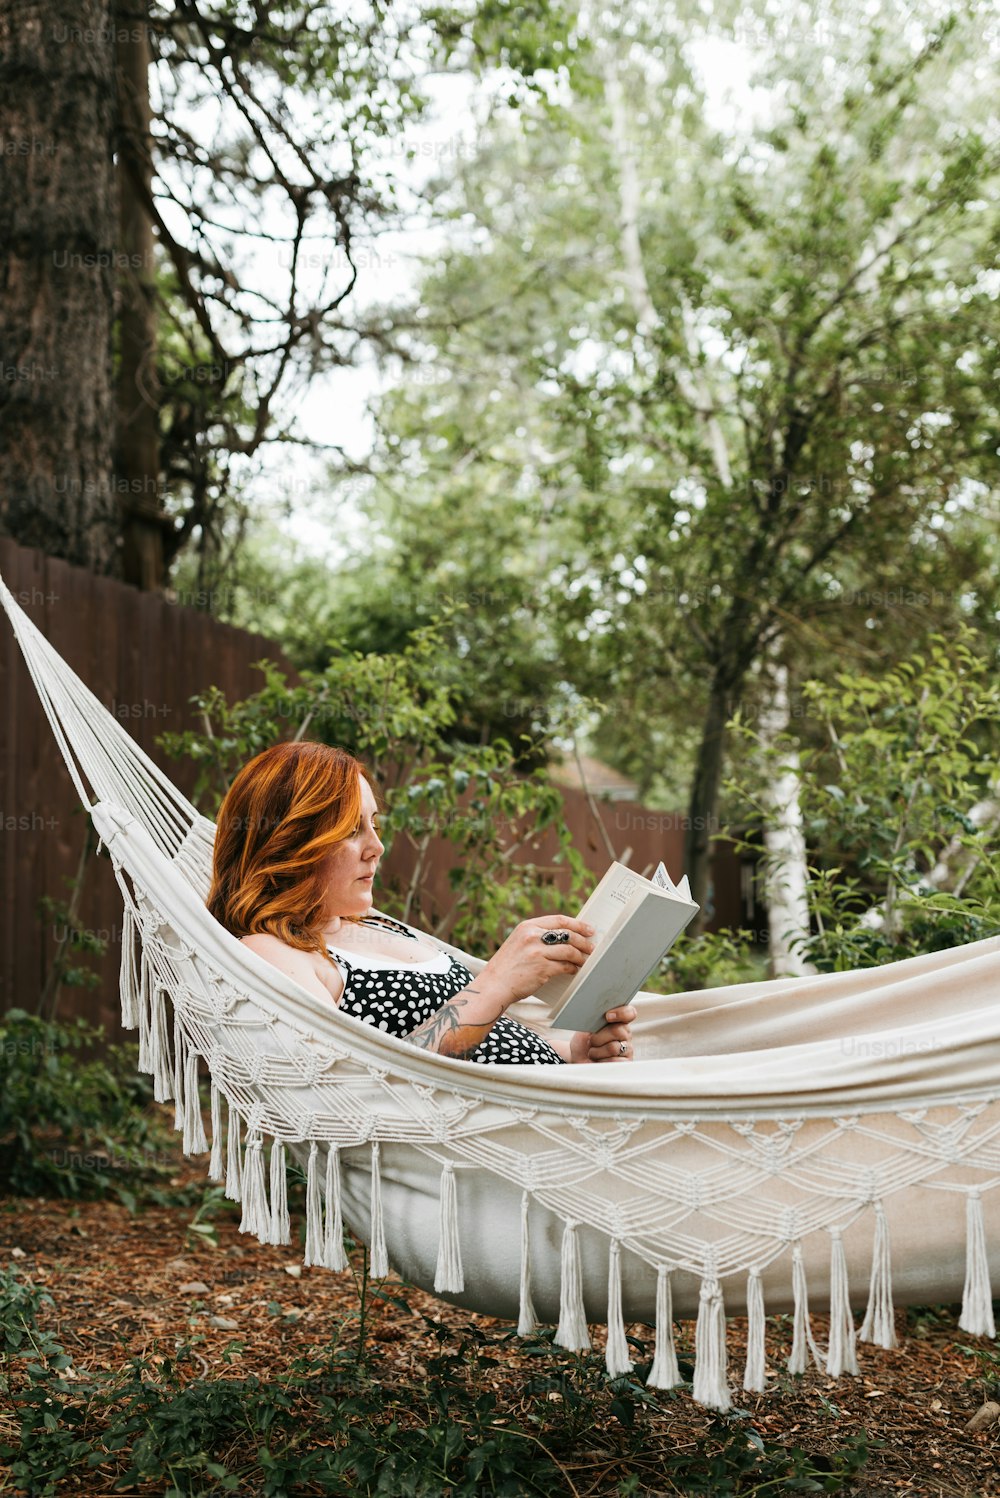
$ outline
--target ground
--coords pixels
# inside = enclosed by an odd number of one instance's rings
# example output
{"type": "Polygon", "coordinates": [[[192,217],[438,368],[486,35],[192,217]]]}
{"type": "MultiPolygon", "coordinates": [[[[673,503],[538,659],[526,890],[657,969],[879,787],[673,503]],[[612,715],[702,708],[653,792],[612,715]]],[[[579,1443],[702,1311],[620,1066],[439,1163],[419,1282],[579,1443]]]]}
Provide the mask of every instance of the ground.
{"type": "MultiPolygon", "coordinates": [[[[299,1247],[265,1247],[239,1233],[236,1215],[222,1210],[203,1235],[190,1231],[193,1208],[157,1206],[132,1214],[125,1205],[8,1199],[0,1211],[0,1262],[11,1264],[53,1296],[40,1323],[55,1333],[79,1371],[122,1366],[128,1355],[170,1355],[181,1340],[197,1338],[195,1376],[224,1378],[253,1371],[271,1380],[299,1354],[316,1350],[339,1324],[356,1338],[358,1299],[354,1276],[302,1267],[299,1247]]],[[[892,1351],[860,1346],[861,1376],[834,1381],[815,1371],[793,1379],[782,1372],[792,1338],[789,1318],[768,1319],[769,1391],[760,1396],[738,1392],[745,1326],[730,1322],[730,1376],[742,1421],[766,1439],[831,1454],[864,1429],[874,1446],[862,1474],[837,1490],[862,1498],[915,1494],[922,1498],[970,1498],[1000,1493],[1000,1424],[972,1434],[965,1427],[989,1391],[992,1345],[958,1331],[953,1307],[921,1313],[897,1311],[900,1347],[892,1351]]],[[[658,1452],[698,1452],[712,1417],[681,1390],[656,1394],[655,1405],[639,1412],[645,1428],[629,1442],[630,1458],[595,1432],[582,1436],[574,1450],[557,1454],[567,1495],[618,1494],[632,1464],[632,1492],[645,1498],[683,1491],[669,1480],[650,1481],[658,1452]]],[[[428,1379],[428,1364],[475,1329],[498,1335],[502,1324],[467,1315],[417,1291],[406,1291],[407,1304],[377,1303],[367,1333],[368,1354],[381,1386],[412,1406],[428,1379]]],[[[488,1379],[502,1406],[517,1415],[540,1365],[513,1342],[493,1354],[488,1379]]],[[[115,1468],[76,1471],[59,1483],[58,1492],[92,1498],[114,1491],[115,1468]]],[[[0,1407],[0,1439],[9,1439],[14,1428],[9,1403],[0,1407]]],[[[679,1351],[690,1350],[694,1327],[684,1322],[679,1331],[679,1351]]],[[[163,1484],[127,1489],[144,1495],[164,1491],[163,1484]]],[[[818,1315],[812,1325],[821,1344],[827,1329],[818,1315]]],[[[201,1167],[185,1163],[183,1180],[201,1167]]],[[[628,1329],[649,1338],[648,1327],[628,1329]]]]}

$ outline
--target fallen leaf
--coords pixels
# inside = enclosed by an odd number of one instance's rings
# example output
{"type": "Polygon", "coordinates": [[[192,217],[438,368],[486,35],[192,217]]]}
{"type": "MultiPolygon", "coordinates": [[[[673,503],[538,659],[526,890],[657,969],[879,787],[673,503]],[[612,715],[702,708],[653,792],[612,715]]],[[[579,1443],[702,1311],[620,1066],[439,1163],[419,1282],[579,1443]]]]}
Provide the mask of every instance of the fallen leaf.
{"type": "Polygon", "coordinates": [[[965,1430],[971,1433],[983,1430],[994,1424],[1000,1416],[1000,1404],[987,1400],[966,1424],[965,1430]]]}

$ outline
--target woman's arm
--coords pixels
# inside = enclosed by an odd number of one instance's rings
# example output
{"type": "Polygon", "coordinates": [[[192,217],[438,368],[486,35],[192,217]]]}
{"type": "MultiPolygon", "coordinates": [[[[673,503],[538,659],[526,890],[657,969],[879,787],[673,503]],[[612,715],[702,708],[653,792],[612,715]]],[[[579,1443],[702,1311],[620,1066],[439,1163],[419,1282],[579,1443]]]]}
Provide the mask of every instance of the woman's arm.
{"type": "Polygon", "coordinates": [[[405,1038],[412,1044],[455,1057],[464,1058],[484,1040],[494,1024],[511,1004],[536,992],[549,978],[566,973],[574,974],[593,949],[593,927],[573,917],[555,914],[520,923],[475,979],[405,1038]],[[548,946],[540,939],[550,929],[570,932],[570,942],[548,946]]]}

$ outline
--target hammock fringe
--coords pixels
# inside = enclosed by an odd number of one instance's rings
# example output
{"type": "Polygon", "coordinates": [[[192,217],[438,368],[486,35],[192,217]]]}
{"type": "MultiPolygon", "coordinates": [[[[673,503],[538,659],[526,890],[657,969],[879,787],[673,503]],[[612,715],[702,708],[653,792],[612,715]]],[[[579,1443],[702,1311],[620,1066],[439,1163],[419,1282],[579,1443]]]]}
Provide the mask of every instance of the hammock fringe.
{"type": "Polygon", "coordinates": [[[324,1259],[322,1209],[322,1196],[320,1191],[318,1157],[318,1142],[314,1139],[310,1144],[307,1171],[306,1194],[306,1231],[304,1249],[304,1266],[323,1265],[324,1259]]]}
{"type": "Polygon", "coordinates": [[[453,1162],[449,1161],[444,1165],[441,1176],[439,1206],[439,1244],[434,1286],[436,1292],[461,1292],[464,1288],[464,1276],[460,1249],[456,1182],[453,1162]]]}
{"type": "Polygon", "coordinates": [[[208,1176],[211,1181],[218,1183],[225,1181],[225,1171],[223,1161],[223,1151],[221,1111],[222,1095],[213,1076],[210,1086],[210,1094],[212,1141],[208,1172],[208,1176]]]}
{"type": "Polygon", "coordinates": [[[170,1068],[170,1046],[168,1037],[165,995],[151,974],[150,991],[150,1069],[154,1080],[154,1100],[163,1103],[171,1100],[174,1096],[170,1068]]]}
{"type": "Polygon", "coordinates": [[[720,1282],[713,1276],[702,1280],[695,1334],[695,1365],[692,1395],[699,1403],[724,1413],[731,1407],[731,1396],[727,1381],[727,1357],[724,1302],[720,1282]]]}
{"type": "Polygon", "coordinates": [[[996,1334],[981,1196],[979,1188],[969,1188],[966,1204],[966,1272],[961,1313],[958,1325],[964,1331],[993,1338],[996,1334]]]}
{"type": "Polygon", "coordinates": [[[876,1220],[871,1277],[867,1309],[858,1335],[862,1339],[889,1350],[898,1345],[895,1333],[891,1272],[891,1252],[888,1227],[881,1199],[874,1202],[876,1220]]]}
{"type": "Polygon", "coordinates": [[[376,1140],[372,1145],[371,1172],[371,1220],[370,1273],[375,1278],[381,1279],[388,1275],[389,1267],[385,1237],[381,1185],[380,1145],[376,1140]]]}
{"type": "Polygon", "coordinates": [[[290,1222],[287,1201],[287,1179],[284,1143],[276,1137],[271,1145],[270,1160],[270,1185],[271,1207],[270,1216],[268,1220],[266,1241],[273,1245],[287,1245],[291,1243],[290,1222]]]}
{"type": "Polygon", "coordinates": [[[618,1377],[632,1371],[633,1363],[629,1355],[622,1308],[621,1255],[619,1241],[612,1240],[609,1257],[608,1307],[607,1316],[606,1368],[610,1377],[618,1377]]]}
{"type": "Polygon", "coordinates": [[[225,1197],[238,1203],[242,1200],[241,1122],[237,1110],[229,1103],[228,1108],[228,1127],[226,1160],[225,1197]]]}
{"type": "Polygon", "coordinates": [[[647,1387],[669,1389],[682,1382],[677,1359],[673,1330],[672,1295],[670,1272],[666,1266],[661,1264],[657,1268],[656,1306],[655,1313],[655,1345],[653,1362],[647,1381],[647,1387]]]}
{"type": "Polygon", "coordinates": [[[322,1262],[325,1267],[334,1271],[341,1271],[350,1267],[343,1241],[342,1194],[339,1153],[338,1149],[332,1144],[328,1147],[326,1164],[324,1241],[322,1262]]]}
{"type": "Polygon", "coordinates": [[[136,968],[136,932],[133,908],[122,877],[115,873],[123,900],[123,913],[119,978],[119,990],[121,1005],[121,1021],[123,1029],[130,1030],[135,1029],[138,1023],[139,981],[136,968]]]}
{"type": "Polygon", "coordinates": [[[742,1388],[747,1391],[762,1392],[766,1389],[765,1329],[765,1309],[762,1284],[759,1271],[755,1267],[748,1272],[747,1291],[748,1332],[746,1361],[742,1388]]]}
{"type": "Polygon", "coordinates": [[[831,1232],[830,1305],[830,1333],[825,1368],[828,1376],[837,1377],[846,1372],[856,1376],[859,1372],[856,1351],[856,1335],[854,1321],[850,1306],[848,1274],[841,1230],[835,1227],[831,1232]]]}
{"type": "Polygon", "coordinates": [[[189,1047],[185,1056],[183,1135],[182,1149],[186,1156],[206,1153],[208,1149],[208,1141],[205,1133],[200,1103],[198,1068],[198,1055],[193,1047],[189,1047]]]}
{"type": "Polygon", "coordinates": [[[538,1319],[531,1295],[531,1273],[529,1227],[529,1214],[530,1196],[528,1190],[523,1190],[521,1200],[520,1250],[519,1312],[517,1334],[522,1337],[529,1335],[538,1326],[538,1319]]]}
{"type": "Polygon", "coordinates": [[[822,1368],[820,1353],[812,1333],[809,1313],[807,1283],[801,1245],[797,1241],[793,1247],[793,1330],[792,1347],[788,1362],[788,1371],[793,1374],[802,1374],[807,1370],[809,1354],[818,1370],[822,1368]]]}
{"type": "Polygon", "coordinates": [[[575,1221],[566,1221],[562,1237],[560,1302],[560,1315],[554,1339],[555,1344],[568,1350],[579,1351],[590,1349],[591,1341],[584,1308],[580,1253],[575,1221]]]}
{"type": "Polygon", "coordinates": [[[239,1231],[257,1236],[262,1242],[267,1241],[265,1236],[269,1230],[270,1222],[265,1184],[263,1161],[263,1139],[259,1131],[251,1130],[247,1138],[241,1174],[241,1183],[243,1211],[239,1231]]]}

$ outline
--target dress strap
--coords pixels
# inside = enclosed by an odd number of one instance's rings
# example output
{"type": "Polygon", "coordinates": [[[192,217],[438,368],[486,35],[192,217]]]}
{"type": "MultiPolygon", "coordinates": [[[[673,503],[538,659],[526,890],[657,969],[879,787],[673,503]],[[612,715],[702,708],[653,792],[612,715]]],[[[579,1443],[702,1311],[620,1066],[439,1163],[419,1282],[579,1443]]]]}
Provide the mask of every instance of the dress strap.
{"type": "Polygon", "coordinates": [[[406,926],[390,917],[379,915],[370,915],[362,918],[360,924],[380,925],[414,940],[418,938],[406,926]]]}

